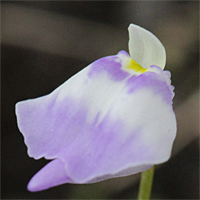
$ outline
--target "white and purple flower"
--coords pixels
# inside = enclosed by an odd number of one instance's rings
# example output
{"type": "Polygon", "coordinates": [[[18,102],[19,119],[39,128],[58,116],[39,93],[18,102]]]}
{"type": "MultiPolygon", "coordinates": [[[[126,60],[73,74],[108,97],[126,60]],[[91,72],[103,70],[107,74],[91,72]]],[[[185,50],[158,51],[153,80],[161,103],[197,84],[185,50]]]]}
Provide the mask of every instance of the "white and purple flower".
{"type": "Polygon", "coordinates": [[[174,94],[170,79],[170,72],[163,71],[166,60],[166,55],[164,47],[158,39],[150,32],[136,25],[131,24],[129,27],[129,46],[130,56],[125,51],[121,51],[116,55],[102,58],[94,62],[72,77],[48,95],[30,100],[22,101],[16,104],[16,112],[18,125],[19,129],[23,135],[28,149],[28,155],[36,159],[44,158],[52,160],[33,177],[27,186],[30,191],[40,191],[58,185],[65,183],[92,183],[106,179],[134,174],[151,168],[153,165],[165,162],[170,158],[172,146],[176,135],[176,121],[172,106],[172,101],[174,94]]]}

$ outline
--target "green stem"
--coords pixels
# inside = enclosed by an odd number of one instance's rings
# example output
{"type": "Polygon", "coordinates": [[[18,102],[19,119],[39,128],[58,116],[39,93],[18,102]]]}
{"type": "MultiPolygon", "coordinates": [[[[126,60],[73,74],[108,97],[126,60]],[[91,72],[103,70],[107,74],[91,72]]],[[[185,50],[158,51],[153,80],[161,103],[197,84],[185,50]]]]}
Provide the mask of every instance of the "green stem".
{"type": "Polygon", "coordinates": [[[155,167],[154,166],[148,170],[142,172],[141,175],[139,190],[138,196],[138,200],[142,200],[146,199],[144,200],[150,199],[152,186],[153,181],[154,169],[155,167]]]}

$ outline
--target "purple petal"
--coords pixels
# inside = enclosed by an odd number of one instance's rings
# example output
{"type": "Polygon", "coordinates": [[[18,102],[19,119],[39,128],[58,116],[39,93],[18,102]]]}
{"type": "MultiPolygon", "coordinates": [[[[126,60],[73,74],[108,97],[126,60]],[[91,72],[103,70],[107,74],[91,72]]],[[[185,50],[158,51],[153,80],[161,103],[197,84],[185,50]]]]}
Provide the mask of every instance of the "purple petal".
{"type": "Polygon", "coordinates": [[[93,67],[92,68],[88,74],[90,77],[94,77],[96,73],[96,75],[97,75],[103,71],[105,71],[109,74],[111,79],[117,81],[121,81],[127,77],[128,75],[129,77],[129,73],[121,69],[123,60],[119,59],[119,55],[121,55],[125,57],[129,58],[129,55],[124,51],[120,51],[118,55],[114,56],[110,57],[112,56],[105,57],[101,59],[100,59],[93,63],[93,67]],[[106,66],[105,64],[106,62],[106,66]]]}
{"type": "Polygon", "coordinates": [[[174,113],[172,107],[172,99],[174,95],[170,80],[170,73],[162,71],[159,67],[153,66],[144,73],[128,69],[127,66],[131,61],[126,52],[121,52],[117,55],[99,59],[78,73],[63,84],[50,94],[36,99],[19,102],[16,106],[16,111],[19,129],[24,136],[26,144],[28,148],[28,155],[37,159],[43,157],[55,160],[43,168],[30,183],[29,188],[32,191],[44,189],[66,182],[75,183],[88,183],[114,177],[123,176],[140,172],[149,168],[153,165],[164,162],[169,159],[171,152],[172,146],[176,133],[176,122],[174,113]],[[50,173],[53,174],[48,179],[44,178],[50,173]],[[56,179],[57,171],[61,172],[56,179]]]}

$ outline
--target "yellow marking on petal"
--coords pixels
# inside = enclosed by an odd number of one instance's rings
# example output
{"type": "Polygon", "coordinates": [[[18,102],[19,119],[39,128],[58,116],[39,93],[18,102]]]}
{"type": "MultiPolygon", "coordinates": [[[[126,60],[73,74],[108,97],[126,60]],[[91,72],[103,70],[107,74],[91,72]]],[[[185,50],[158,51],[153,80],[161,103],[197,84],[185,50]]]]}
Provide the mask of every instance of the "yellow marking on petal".
{"type": "Polygon", "coordinates": [[[148,69],[144,68],[135,61],[132,59],[130,59],[130,61],[126,66],[126,68],[131,69],[137,72],[143,73],[147,71],[147,70],[148,69]]]}

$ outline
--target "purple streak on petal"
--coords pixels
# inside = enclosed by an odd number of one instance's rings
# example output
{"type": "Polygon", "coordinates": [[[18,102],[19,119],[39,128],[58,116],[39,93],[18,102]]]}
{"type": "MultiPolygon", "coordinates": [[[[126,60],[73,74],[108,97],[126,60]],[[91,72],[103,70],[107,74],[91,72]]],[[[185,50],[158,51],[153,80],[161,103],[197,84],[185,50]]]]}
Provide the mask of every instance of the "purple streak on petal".
{"type": "Polygon", "coordinates": [[[136,77],[134,76],[130,77],[128,81],[127,80],[127,84],[129,88],[129,93],[132,93],[141,89],[142,88],[151,88],[155,94],[158,94],[163,97],[163,100],[171,104],[174,95],[173,91],[174,87],[170,85],[171,81],[170,80],[169,81],[170,77],[168,72],[167,75],[163,73],[162,69],[156,66],[151,66],[151,68],[157,68],[157,69],[159,72],[159,74],[154,72],[147,72],[140,75],[136,77]]]}
{"type": "Polygon", "coordinates": [[[77,136],[77,140],[67,147],[63,148],[63,149],[58,156],[63,160],[65,160],[66,164],[67,174],[77,183],[86,183],[90,180],[96,177],[103,178],[100,176],[105,176],[104,179],[107,177],[112,177],[108,174],[113,174],[118,173],[122,170],[126,175],[126,169],[133,165],[133,162],[137,167],[132,170],[132,174],[137,173],[139,169],[142,169],[142,166],[139,168],[138,164],[144,162],[145,159],[147,163],[151,160],[151,155],[149,154],[148,147],[143,145],[140,141],[140,130],[136,130],[132,132],[130,137],[125,138],[121,134],[125,131],[123,122],[119,121],[112,121],[108,116],[98,125],[89,125],[84,128],[77,136]]]}
{"type": "Polygon", "coordinates": [[[139,143],[137,137],[140,135],[139,130],[132,133],[132,136],[127,139],[128,140],[123,141],[120,134],[123,133],[124,125],[122,121],[112,121],[108,114],[101,123],[97,124],[99,114],[97,114],[96,119],[92,124],[88,124],[85,120],[88,111],[83,110],[84,106],[77,102],[65,99],[62,104],[57,105],[53,97],[51,101],[44,98],[23,102],[21,102],[23,110],[29,109],[28,115],[21,113],[22,109],[18,108],[18,116],[22,121],[26,119],[26,123],[20,124],[20,126],[26,140],[26,143],[32,154],[37,155],[44,156],[51,159],[58,157],[65,161],[67,170],[66,174],[78,183],[84,183],[91,179],[101,175],[110,174],[130,166],[132,162],[139,163],[148,156],[148,153],[142,153],[142,143],[139,143]],[[37,101],[41,100],[47,104],[40,102],[42,106],[35,107],[35,104],[38,105],[37,101]],[[117,157],[112,155],[119,155],[120,159],[117,157]],[[134,147],[134,152],[132,151],[132,147],[134,147]],[[49,106],[53,104],[55,106],[49,106]]]}
{"type": "Polygon", "coordinates": [[[18,121],[18,125],[21,131],[24,136],[26,145],[27,145],[28,149],[29,156],[33,157],[37,159],[43,157],[49,158],[53,159],[57,153],[61,150],[62,144],[68,144],[71,140],[73,141],[75,134],[81,130],[84,126],[86,118],[86,111],[83,109],[79,109],[82,107],[80,101],[76,102],[78,100],[73,100],[69,98],[65,98],[62,103],[56,103],[53,95],[49,95],[47,96],[31,100],[19,102],[16,106],[16,112],[18,121]]]}
{"type": "Polygon", "coordinates": [[[122,70],[121,71],[122,65],[122,60],[120,59],[118,55],[122,54],[129,58],[129,54],[124,51],[122,51],[118,53],[119,54],[115,56],[108,56],[100,59],[91,64],[92,66],[90,71],[88,74],[89,77],[94,77],[103,71],[105,71],[109,74],[111,79],[114,81],[121,81],[127,77],[128,75],[129,77],[129,73],[122,70]]]}
{"type": "Polygon", "coordinates": [[[66,174],[65,166],[63,162],[59,159],[55,159],[49,163],[36,174],[34,176],[30,181],[27,187],[29,191],[33,192],[38,191],[44,190],[61,184],[67,183],[71,183],[73,182],[66,174]]]}

